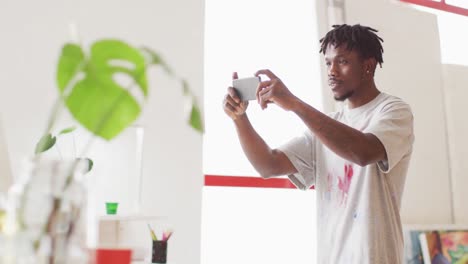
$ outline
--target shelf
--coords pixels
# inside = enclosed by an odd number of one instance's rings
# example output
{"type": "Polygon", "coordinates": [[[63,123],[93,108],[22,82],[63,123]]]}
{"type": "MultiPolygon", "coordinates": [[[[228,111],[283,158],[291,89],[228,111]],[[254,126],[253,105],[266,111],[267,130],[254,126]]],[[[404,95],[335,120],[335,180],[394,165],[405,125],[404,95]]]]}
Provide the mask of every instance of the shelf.
{"type": "Polygon", "coordinates": [[[99,247],[119,248],[123,247],[128,248],[145,248],[149,246],[148,241],[151,241],[151,237],[148,228],[147,224],[150,224],[160,230],[162,228],[166,229],[165,225],[169,218],[165,216],[138,214],[123,214],[119,215],[104,215],[99,217],[98,234],[97,242],[99,247]]]}
{"type": "Polygon", "coordinates": [[[165,216],[148,215],[136,214],[130,214],[128,215],[104,215],[99,217],[99,221],[140,221],[159,220],[166,220],[169,218],[165,216]]]}

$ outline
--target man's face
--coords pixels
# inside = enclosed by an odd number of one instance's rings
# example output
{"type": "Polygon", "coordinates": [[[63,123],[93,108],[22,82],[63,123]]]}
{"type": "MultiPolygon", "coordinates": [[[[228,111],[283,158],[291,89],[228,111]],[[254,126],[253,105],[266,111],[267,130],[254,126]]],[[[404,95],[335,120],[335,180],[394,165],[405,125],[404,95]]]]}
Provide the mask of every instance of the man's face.
{"type": "Polygon", "coordinates": [[[328,45],[325,55],[325,62],[327,67],[328,77],[328,83],[334,95],[335,100],[339,101],[343,101],[354,95],[362,85],[364,73],[364,67],[363,60],[361,59],[356,51],[347,50],[345,43],[337,48],[333,45],[328,45]]]}

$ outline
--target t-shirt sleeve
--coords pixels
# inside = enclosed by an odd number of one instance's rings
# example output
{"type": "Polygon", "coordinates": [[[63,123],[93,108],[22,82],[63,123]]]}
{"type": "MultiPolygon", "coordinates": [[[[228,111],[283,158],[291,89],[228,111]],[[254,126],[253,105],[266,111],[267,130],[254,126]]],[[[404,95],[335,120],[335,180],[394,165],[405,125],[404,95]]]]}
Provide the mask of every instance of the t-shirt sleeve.
{"type": "Polygon", "coordinates": [[[380,141],[384,147],[387,155],[387,159],[378,162],[378,167],[382,172],[387,173],[407,154],[411,152],[414,139],[413,128],[413,116],[409,105],[401,101],[386,104],[377,115],[373,119],[370,126],[363,132],[374,134],[380,141]]]}
{"type": "Polygon", "coordinates": [[[298,188],[304,190],[309,189],[315,182],[315,173],[316,169],[315,154],[315,137],[309,132],[305,132],[303,135],[292,139],[290,141],[278,148],[281,151],[286,155],[298,172],[298,173],[288,175],[291,182],[298,188]]]}

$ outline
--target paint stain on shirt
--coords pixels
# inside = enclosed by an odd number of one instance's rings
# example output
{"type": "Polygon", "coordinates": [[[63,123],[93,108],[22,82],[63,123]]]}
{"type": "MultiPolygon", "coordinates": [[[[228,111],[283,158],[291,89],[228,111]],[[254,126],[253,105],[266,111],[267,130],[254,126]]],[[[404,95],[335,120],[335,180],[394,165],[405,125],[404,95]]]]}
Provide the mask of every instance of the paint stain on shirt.
{"type": "Polygon", "coordinates": [[[341,192],[342,197],[341,202],[341,204],[346,203],[346,201],[351,183],[353,175],[353,168],[351,164],[345,164],[344,167],[344,177],[338,177],[338,187],[341,192]]]}

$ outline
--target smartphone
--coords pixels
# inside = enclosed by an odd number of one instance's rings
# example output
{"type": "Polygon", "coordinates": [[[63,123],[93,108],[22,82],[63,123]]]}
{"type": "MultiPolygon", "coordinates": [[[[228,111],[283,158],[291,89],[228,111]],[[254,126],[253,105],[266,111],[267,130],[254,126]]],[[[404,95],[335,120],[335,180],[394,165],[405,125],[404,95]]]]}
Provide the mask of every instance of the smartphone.
{"type": "Polygon", "coordinates": [[[246,77],[248,78],[234,79],[232,84],[238,95],[242,101],[255,100],[256,100],[256,91],[260,82],[260,77],[246,77]]]}

